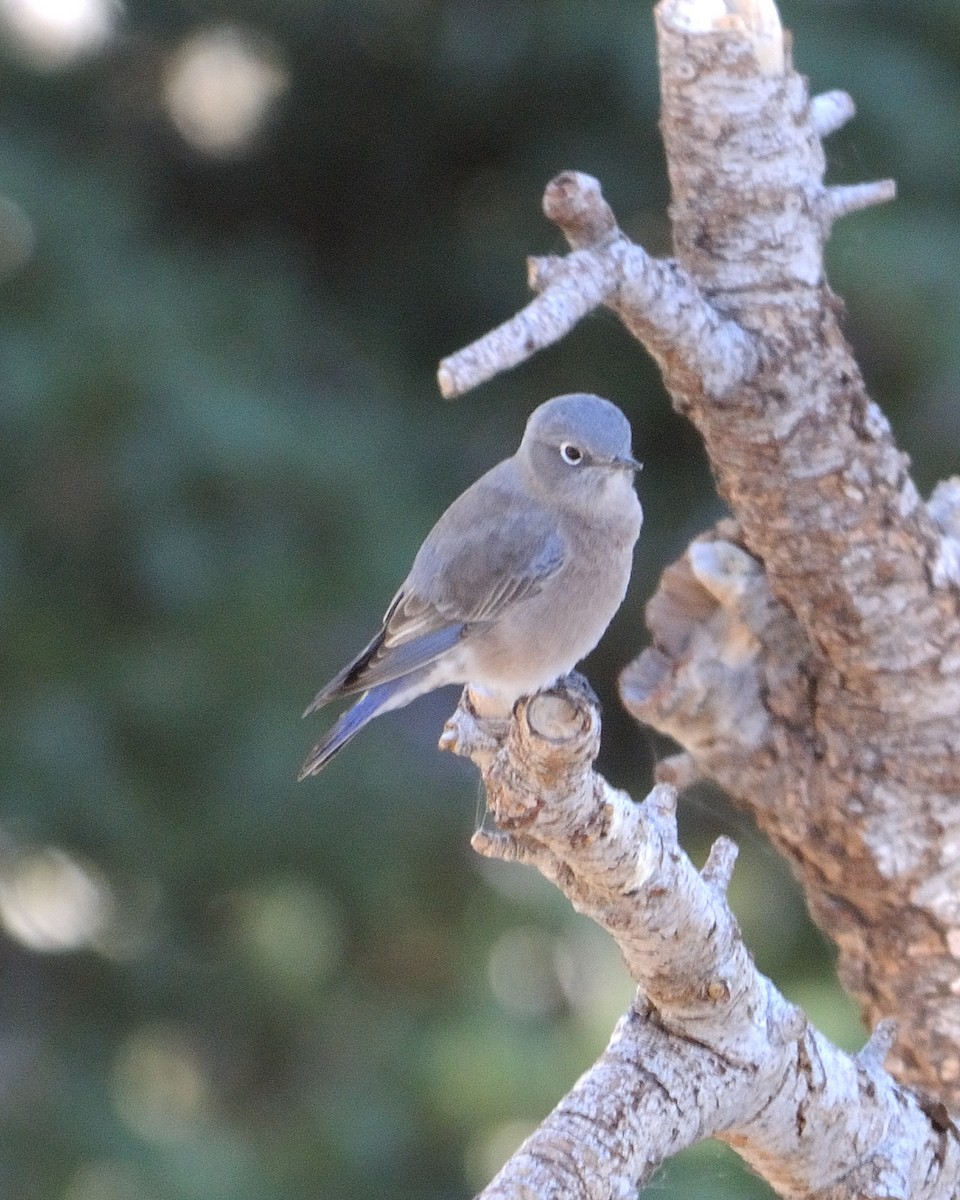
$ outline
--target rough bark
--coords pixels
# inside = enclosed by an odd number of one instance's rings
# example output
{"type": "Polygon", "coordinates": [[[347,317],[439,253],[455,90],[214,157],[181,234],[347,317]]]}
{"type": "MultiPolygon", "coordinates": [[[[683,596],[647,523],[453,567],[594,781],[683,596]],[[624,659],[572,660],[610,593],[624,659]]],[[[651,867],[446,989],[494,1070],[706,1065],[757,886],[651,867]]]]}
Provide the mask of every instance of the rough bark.
{"type": "MultiPolygon", "coordinates": [[[[872,1025],[885,1016],[897,1019],[899,1034],[887,1064],[899,1082],[919,1086],[954,1108],[960,1098],[960,480],[941,485],[925,506],[883,415],[867,395],[824,273],[822,248],[835,218],[893,196],[889,182],[827,188],[821,139],[852,115],[853,105],[842,92],[809,99],[769,0],[662,0],[656,11],[675,259],[655,261],[621,233],[596,181],[569,171],[548,185],[543,206],[571,244],[567,258],[531,260],[528,274],[538,295],[525,311],[440,366],[444,394],[457,394],[561,336],[598,303],[609,306],[657,360],[676,408],[692,420],[704,439],[721,494],[735,517],[696,541],[666,573],[646,612],[654,645],[622,674],[622,695],[631,713],[679,741],[687,757],[666,764],[665,779],[710,774],[751,812],[798,872],[814,917],[839,946],[841,975],[872,1025]]],[[[653,967],[635,974],[649,1001],[653,967]]],[[[577,902],[565,869],[556,880],[577,902]]]]}
{"type": "Polygon", "coordinates": [[[638,806],[591,769],[600,743],[599,710],[586,682],[575,676],[555,688],[519,703],[512,722],[479,717],[467,690],[444,735],[443,747],[471,757],[482,771],[492,829],[482,828],[472,840],[478,853],[532,864],[614,937],[640,990],[605,1052],[485,1189],[483,1200],[604,1200],[611,1196],[633,1196],[659,1163],[683,1147],[711,1135],[729,1143],[785,1197],[829,1196],[835,1200],[950,1197],[960,1185],[960,1142],[950,1124],[886,1074],[881,1065],[892,1039],[892,1027],[884,1023],[861,1053],[853,1058],[832,1046],[754,967],[725,896],[737,853],[729,839],[719,839],[699,874],[677,843],[675,789],[662,783],[638,806]]]}

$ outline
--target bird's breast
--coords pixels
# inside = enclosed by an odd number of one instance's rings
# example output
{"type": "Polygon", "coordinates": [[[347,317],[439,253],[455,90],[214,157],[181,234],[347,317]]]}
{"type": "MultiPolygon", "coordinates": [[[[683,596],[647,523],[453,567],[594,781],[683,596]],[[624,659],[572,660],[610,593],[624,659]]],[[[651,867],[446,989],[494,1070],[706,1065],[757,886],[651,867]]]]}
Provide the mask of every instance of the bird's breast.
{"type": "Polygon", "coordinates": [[[633,549],[640,521],[619,530],[590,535],[584,528],[570,543],[570,552],[562,568],[536,593],[518,602],[488,627],[469,638],[469,681],[512,701],[536,691],[568,673],[595,647],[625,597],[631,571],[633,549]]]}

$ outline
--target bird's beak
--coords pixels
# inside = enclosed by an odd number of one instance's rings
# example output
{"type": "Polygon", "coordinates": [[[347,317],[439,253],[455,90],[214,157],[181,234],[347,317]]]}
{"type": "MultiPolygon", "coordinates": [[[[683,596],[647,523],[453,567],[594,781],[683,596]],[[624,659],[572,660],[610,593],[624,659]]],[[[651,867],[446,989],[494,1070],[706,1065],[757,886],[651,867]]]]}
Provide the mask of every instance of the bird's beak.
{"type": "Polygon", "coordinates": [[[612,466],[633,472],[638,472],[643,470],[643,463],[628,455],[615,457],[611,461],[612,466]]]}

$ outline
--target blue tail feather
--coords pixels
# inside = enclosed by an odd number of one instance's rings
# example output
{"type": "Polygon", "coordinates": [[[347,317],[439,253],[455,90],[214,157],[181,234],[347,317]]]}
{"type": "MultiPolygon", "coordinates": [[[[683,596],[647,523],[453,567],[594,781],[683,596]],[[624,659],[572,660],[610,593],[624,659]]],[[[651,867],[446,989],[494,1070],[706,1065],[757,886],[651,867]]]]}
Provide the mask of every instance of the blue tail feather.
{"type": "Polygon", "coordinates": [[[339,750],[343,748],[361,729],[378,715],[383,698],[375,693],[387,690],[387,684],[365,693],[356,703],[343,713],[324,737],[314,746],[298,775],[299,781],[319,772],[339,750]]]}
{"type": "Polygon", "coordinates": [[[298,775],[298,780],[302,780],[320,771],[340,749],[344,747],[361,729],[382,713],[400,707],[428,689],[421,684],[431,675],[429,667],[408,675],[401,680],[393,679],[370,688],[348,709],[341,715],[329,731],[313,748],[298,775]]]}

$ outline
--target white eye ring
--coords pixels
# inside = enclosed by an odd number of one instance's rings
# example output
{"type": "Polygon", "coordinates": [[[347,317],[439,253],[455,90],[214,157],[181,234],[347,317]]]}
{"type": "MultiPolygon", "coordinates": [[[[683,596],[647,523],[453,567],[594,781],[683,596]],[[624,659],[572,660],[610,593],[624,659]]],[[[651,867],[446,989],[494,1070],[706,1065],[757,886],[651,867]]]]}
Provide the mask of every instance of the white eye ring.
{"type": "Polygon", "coordinates": [[[584,452],[576,445],[570,442],[563,442],[559,448],[561,457],[568,465],[575,466],[580,464],[584,458],[584,452]]]}

